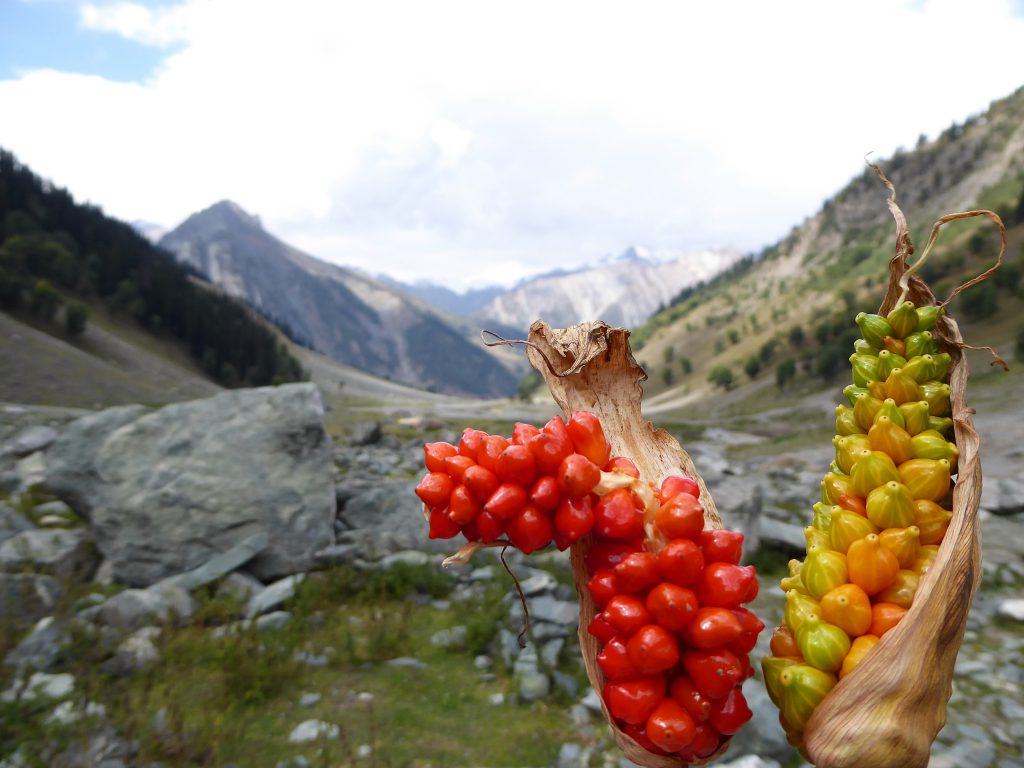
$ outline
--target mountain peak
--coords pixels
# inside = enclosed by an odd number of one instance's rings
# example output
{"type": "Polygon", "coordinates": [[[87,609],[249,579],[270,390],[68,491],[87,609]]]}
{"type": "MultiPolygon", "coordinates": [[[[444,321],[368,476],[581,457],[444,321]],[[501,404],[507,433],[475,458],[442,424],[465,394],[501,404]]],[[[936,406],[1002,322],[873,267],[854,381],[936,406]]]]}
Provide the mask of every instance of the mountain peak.
{"type": "Polygon", "coordinates": [[[258,215],[248,213],[238,204],[230,200],[224,199],[193,215],[191,219],[206,220],[224,225],[240,224],[262,230],[262,223],[258,215]]]}

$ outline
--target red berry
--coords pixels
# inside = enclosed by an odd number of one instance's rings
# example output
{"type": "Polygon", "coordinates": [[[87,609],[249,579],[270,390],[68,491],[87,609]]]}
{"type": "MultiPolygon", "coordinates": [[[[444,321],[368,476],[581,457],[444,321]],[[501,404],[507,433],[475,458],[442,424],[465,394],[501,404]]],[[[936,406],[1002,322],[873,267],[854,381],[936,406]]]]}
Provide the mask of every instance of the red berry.
{"type": "Polygon", "coordinates": [[[605,620],[619,631],[623,635],[630,636],[641,627],[651,622],[651,616],[644,604],[639,598],[631,595],[615,595],[608,603],[603,612],[605,620]]]}
{"type": "Polygon", "coordinates": [[[571,439],[565,423],[562,418],[558,416],[554,416],[545,424],[541,431],[559,439],[571,442],[571,439]]]}
{"type": "Polygon", "coordinates": [[[424,444],[425,466],[429,472],[444,472],[444,459],[450,456],[456,455],[457,451],[456,447],[446,442],[435,442],[424,444]]]}
{"type": "Polygon", "coordinates": [[[713,727],[706,723],[700,723],[696,726],[694,738],[690,745],[679,752],[679,757],[685,762],[695,762],[706,759],[712,755],[720,748],[722,741],[721,736],[713,727]]]}
{"type": "Polygon", "coordinates": [[[682,633],[683,639],[692,647],[703,650],[708,650],[728,645],[739,638],[743,633],[743,627],[738,619],[729,609],[705,606],[698,609],[693,619],[682,633]]]}
{"type": "Polygon", "coordinates": [[[758,636],[765,626],[764,622],[750,611],[744,608],[732,609],[743,630],[739,638],[729,644],[729,649],[738,655],[750,653],[755,646],[758,636]]]}
{"type": "Polygon", "coordinates": [[[656,745],[651,740],[646,734],[646,722],[644,725],[628,724],[624,724],[621,730],[641,747],[647,751],[657,755],[664,755],[669,754],[656,745]]]}
{"type": "Polygon", "coordinates": [[[509,445],[508,440],[501,436],[497,435],[488,435],[483,441],[477,452],[477,462],[482,466],[489,470],[494,471],[496,462],[498,457],[509,445]]]}
{"type": "Polygon", "coordinates": [[[700,542],[706,563],[721,562],[738,564],[741,557],[743,534],[738,531],[721,529],[717,530],[706,530],[701,533],[700,542]]]}
{"type": "Polygon", "coordinates": [[[610,712],[615,719],[632,724],[643,724],[665,696],[665,680],[662,674],[625,681],[608,683],[604,689],[603,696],[610,712]]]}
{"type": "Polygon", "coordinates": [[[618,578],[613,570],[604,569],[597,572],[591,577],[587,584],[588,591],[597,610],[602,610],[613,597],[622,592],[618,578]]]}
{"type": "Polygon", "coordinates": [[[606,678],[613,681],[635,678],[643,674],[632,662],[628,651],[626,642],[620,637],[616,636],[607,642],[597,655],[596,660],[606,678]]]}
{"type": "Polygon", "coordinates": [[[669,631],[657,624],[647,624],[638,629],[628,641],[627,646],[630,661],[643,675],[651,675],[667,671],[679,662],[679,647],[677,641],[669,631]]]}
{"type": "Polygon", "coordinates": [[[482,541],[488,544],[492,543],[498,539],[504,532],[504,523],[487,512],[483,510],[478,516],[475,522],[476,527],[482,541]]]}
{"type": "Polygon", "coordinates": [[[655,525],[669,539],[685,538],[692,539],[698,539],[704,527],[704,511],[699,501],[691,495],[684,493],[679,493],[666,503],[661,505],[655,514],[655,525]]]}
{"type": "Polygon", "coordinates": [[[458,453],[471,459],[475,462],[477,461],[477,453],[483,440],[488,436],[486,432],[470,428],[466,428],[463,433],[458,446],[458,453]]]}
{"type": "Polygon", "coordinates": [[[703,555],[699,546],[689,539],[677,539],[671,541],[659,551],[657,565],[659,574],[663,580],[687,587],[695,584],[704,567],[703,555]]]}
{"type": "Polygon", "coordinates": [[[603,644],[607,643],[613,638],[617,636],[616,629],[606,622],[601,614],[597,614],[588,625],[588,632],[596,638],[603,644]]]}
{"type": "Polygon", "coordinates": [[[524,446],[528,444],[529,440],[541,432],[534,426],[526,423],[518,422],[514,425],[511,444],[524,446]]]}
{"type": "Polygon", "coordinates": [[[634,463],[629,459],[625,457],[613,457],[604,468],[604,472],[613,472],[617,470],[632,477],[639,479],[640,473],[634,463]]]}
{"type": "Polygon", "coordinates": [[[741,663],[738,657],[727,649],[705,650],[685,650],[681,658],[683,666],[696,689],[705,696],[712,699],[723,699],[733,687],[744,679],[741,663]]]}
{"type": "Polygon", "coordinates": [[[497,520],[507,520],[513,517],[527,505],[527,493],[521,486],[510,483],[504,483],[497,488],[484,505],[483,509],[497,520]]]}
{"type": "Polygon", "coordinates": [[[470,467],[476,465],[472,458],[462,455],[457,455],[444,459],[445,471],[452,480],[456,483],[464,483],[464,472],[470,467]]]}
{"type": "Polygon", "coordinates": [[[698,603],[696,595],[691,589],[668,582],[662,582],[650,590],[646,597],[645,605],[657,623],[669,630],[678,632],[693,620],[698,610],[698,603]]]}
{"type": "Polygon", "coordinates": [[[570,545],[592,530],[594,523],[594,516],[591,501],[589,495],[578,498],[564,498],[559,505],[554,516],[554,524],[556,531],[567,545],[570,545]]]}
{"type": "Polygon", "coordinates": [[[449,515],[452,521],[461,526],[472,523],[480,512],[480,505],[470,492],[465,485],[459,485],[452,492],[449,505],[449,515]]]}
{"type": "Polygon", "coordinates": [[[553,531],[552,525],[549,517],[535,507],[528,504],[507,523],[506,532],[511,543],[525,554],[544,548],[551,542],[553,531]]]}
{"type": "Polygon", "coordinates": [[[429,519],[428,523],[429,531],[429,538],[434,539],[446,539],[451,538],[458,534],[460,530],[459,526],[450,519],[447,507],[431,507],[429,513],[429,519]]]}
{"type": "Polygon", "coordinates": [[[558,507],[562,500],[562,492],[553,476],[542,476],[537,479],[530,492],[530,501],[540,509],[546,512],[554,511],[558,507]]]}
{"type": "Polygon", "coordinates": [[[696,722],[702,722],[709,719],[712,709],[712,700],[700,693],[687,675],[679,675],[672,682],[670,688],[670,694],[674,700],[682,706],[696,722]]]}
{"type": "Polygon", "coordinates": [[[641,550],[643,541],[622,542],[614,541],[610,542],[602,541],[597,541],[588,550],[585,557],[585,562],[588,572],[592,574],[603,569],[612,569],[629,554],[641,550]]]}
{"type": "Polygon", "coordinates": [[[502,481],[513,483],[526,487],[530,487],[536,477],[536,467],[534,457],[527,446],[513,444],[506,448],[498,458],[495,465],[495,472],[502,481]]]}
{"type": "Polygon", "coordinates": [[[727,736],[737,733],[743,725],[752,718],[752,713],[739,686],[732,688],[725,698],[714,703],[710,718],[711,725],[720,733],[727,736]]]}
{"type": "Polygon", "coordinates": [[[500,480],[492,471],[480,465],[474,465],[466,468],[463,474],[463,482],[475,498],[481,503],[486,501],[500,485],[500,480]]]}
{"type": "Polygon", "coordinates": [[[643,536],[643,519],[634,502],[632,494],[628,488],[620,488],[601,497],[594,509],[594,529],[598,536],[606,539],[627,540],[643,536]]]}
{"type": "Polygon", "coordinates": [[[604,435],[599,419],[594,415],[587,412],[579,411],[573,413],[567,425],[567,429],[574,448],[576,452],[584,455],[599,467],[605,466],[609,461],[611,449],[604,435]]]}
{"type": "Polygon", "coordinates": [[[447,474],[440,472],[431,472],[424,477],[414,491],[423,503],[431,507],[447,505],[450,496],[455,486],[452,480],[447,474]]]}
{"type": "Polygon", "coordinates": [[[715,562],[707,565],[701,573],[698,579],[696,591],[702,605],[729,608],[738,608],[740,604],[750,599],[748,596],[756,581],[756,574],[753,566],[740,566],[727,563],[715,562]]]}
{"type": "Polygon", "coordinates": [[[586,457],[578,453],[573,453],[566,457],[559,466],[557,477],[559,485],[569,497],[581,497],[587,494],[596,486],[600,479],[600,468],[586,457]]]}
{"type": "Polygon", "coordinates": [[[645,591],[658,582],[659,578],[656,566],[657,559],[655,555],[649,552],[636,552],[628,555],[614,567],[622,592],[637,593],[645,591]]]}
{"type": "Polygon", "coordinates": [[[693,480],[687,477],[679,476],[668,476],[662,482],[659,495],[663,503],[669,501],[677,495],[681,493],[685,493],[699,499],[700,493],[700,489],[697,483],[693,480]]]}
{"type": "Polygon", "coordinates": [[[563,460],[573,452],[571,443],[567,437],[556,436],[545,432],[541,432],[530,440],[527,446],[535,458],[538,474],[555,476],[563,460]]]}
{"type": "Polygon", "coordinates": [[[678,753],[692,743],[696,734],[696,724],[687,711],[671,698],[665,698],[656,707],[648,718],[646,726],[646,734],[654,744],[669,753],[678,753]]]}

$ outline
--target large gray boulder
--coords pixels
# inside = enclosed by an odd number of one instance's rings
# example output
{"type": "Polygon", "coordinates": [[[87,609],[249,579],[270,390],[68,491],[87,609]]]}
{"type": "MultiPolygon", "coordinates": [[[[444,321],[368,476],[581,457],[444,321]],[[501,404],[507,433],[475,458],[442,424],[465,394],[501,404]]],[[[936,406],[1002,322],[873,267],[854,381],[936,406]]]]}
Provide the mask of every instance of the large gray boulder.
{"type": "Polygon", "coordinates": [[[110,409],[70,423],[48,450],[46,488],[69,503],[79,515],[90,521],[98,549],[109,563],[114,581],[142,587],[197,567],[262,531],[270,542],[246,567],[263,581],[310,568],[316,551],[332,543],[335,508],[330,442],[323,425],[324,413],[318,390],[310,383],[276,387],[229,391],[206,399],[174,404],[152,412],[133,406],[110,409]]]}

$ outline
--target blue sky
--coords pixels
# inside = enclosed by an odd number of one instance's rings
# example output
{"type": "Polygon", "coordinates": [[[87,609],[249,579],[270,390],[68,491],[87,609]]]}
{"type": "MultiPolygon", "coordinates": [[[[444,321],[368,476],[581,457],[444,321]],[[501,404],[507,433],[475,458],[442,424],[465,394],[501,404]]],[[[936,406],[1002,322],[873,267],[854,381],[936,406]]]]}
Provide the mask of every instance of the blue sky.
{"type": "MultiPolygon", "coordinates": [[[[149,46],[111,33],[83,28],[79,21],[81,4],[70,0],[0,0],[0,80],[14,79],[27,71],[35,69],[50,69],[96,75],[118,82],[138,82],[147,79],[168,54],[168,49],[149,46]]],[[[156,1],[141,4],[153,7],[159,5],[156,1]]]]}
{"type": "Polygon", "coordinates": [[[0,144],[42,175],[119,218],[175,226],[190,214],[226,198],[259,215],[270,232],[318,257],[405,279],[434,278],[457,287],[515,280],[525,275],[593,261],[638,245],[664,256],[719,246],[751,251],[777,241],[862,170],[866,152],[881,158],[963,120],[1024,85],[1024,0],[953,0],[863,0],[855,2],[728,0],[712,3],[517,0],[515,7],[469,0],[161,0],[0,0],[0,144]]]}

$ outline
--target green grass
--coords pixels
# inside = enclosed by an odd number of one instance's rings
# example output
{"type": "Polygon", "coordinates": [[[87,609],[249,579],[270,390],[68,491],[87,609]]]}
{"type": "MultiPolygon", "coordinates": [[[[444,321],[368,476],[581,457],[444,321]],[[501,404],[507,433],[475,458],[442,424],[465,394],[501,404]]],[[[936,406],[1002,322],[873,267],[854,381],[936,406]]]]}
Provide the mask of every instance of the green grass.
{"type": "MultiPolygon", "coordinates": [[[[187,627],[165,629],[158,640],[162,662],[129,678],[114,678],[100,673],[95,641],[78,636],[71,670],[76,676],[76,692],[86,699],[103,703],[124,736],[139,740],[141,762],[158,761],[167,766],[217,766],[232,762],[247,766],[268,766],[301,754],[317,765],[472,765],[517,766],[552,764],[569,728],[566,703],[557,697],[530,705],[514,703],[512,676],[497,663],[493,680],[482,680],[472,658],[489,647],[508,608],[502,600],[512,583],[504,573],[490,585],[480,599],[443,608],[427,600],[449,595],[454,577],[433,567],[399,566],[389,571],[357,572],[345,567],[309,576],[287,607],[295,617],[287,629],[267,633],[245,632],[218,639],[209,630],[237,614],[240,604],[208,596],[187,627]],[[288,745],[287,736],[299,722],[311,717],[338,724],[342,737],[304,745],[288,745]],[[449,651],[428,642],[436,631],[459,624],[468,626],[467,647],[449,651]],[[414,656],[428,665],[423,669],[394,668],[382,662],[400,656],[414,656]],[[326,656],[327,667],[313,668],[295,659],[297,650],[326,656]],[[297,703],[307,691],[322,694],[319,703],[307,709],[297,703]],[[489,703],[494,693],[505,694],[504,704],[489,703]],[[370,757],[357,757],[362,744],[371,747],[370,757]]],[[[61,735],[44,722],[45,708],[23,706],[8,713],[0,738],[0,756],[23,743],[32,757],[37,746],[61,735]]]]}

